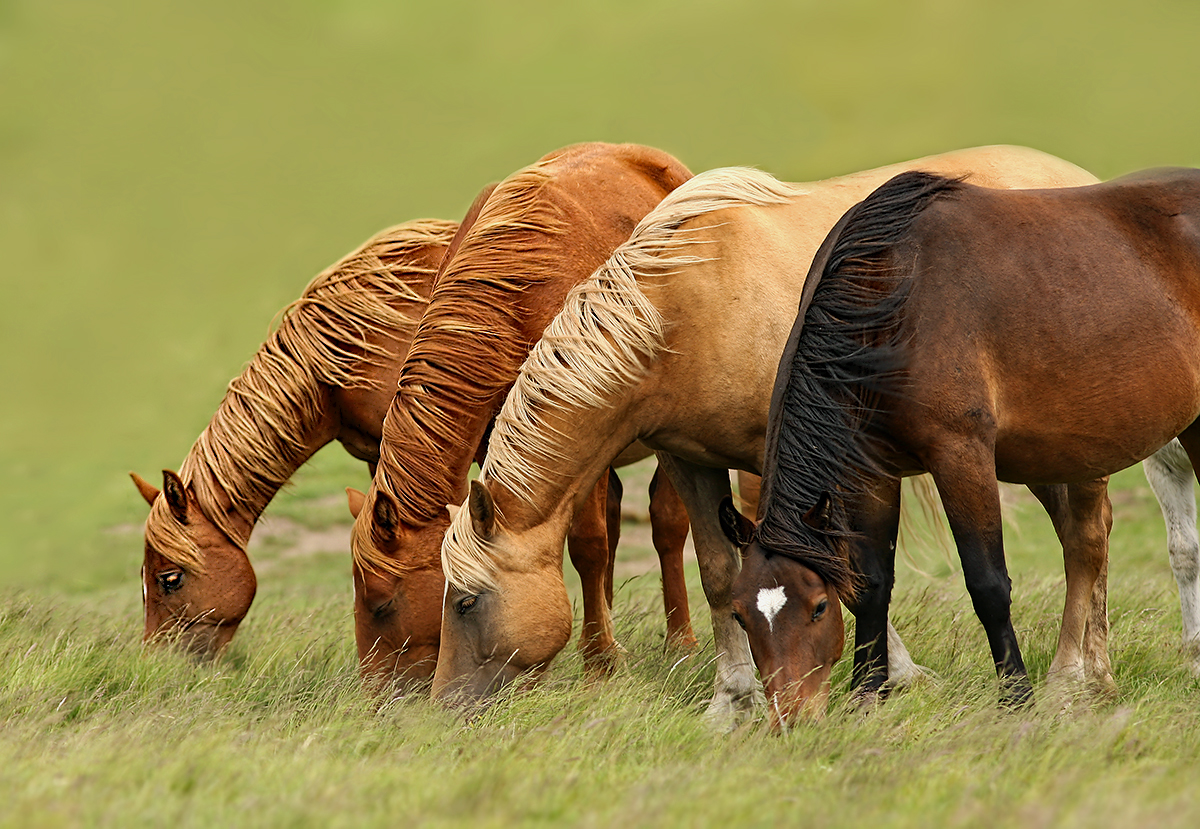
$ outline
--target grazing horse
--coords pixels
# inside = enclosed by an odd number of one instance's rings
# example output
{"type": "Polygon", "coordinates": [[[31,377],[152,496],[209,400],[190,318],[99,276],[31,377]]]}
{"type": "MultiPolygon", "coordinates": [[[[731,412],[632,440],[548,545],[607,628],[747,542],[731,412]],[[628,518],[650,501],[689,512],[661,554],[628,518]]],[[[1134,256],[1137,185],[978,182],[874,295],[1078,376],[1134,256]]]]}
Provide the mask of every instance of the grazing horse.
{"type": "MultiPolygon", "coordinates": [[[[457,223],[431,220],[407,223],[384,231],[313,279],[300,298],[285,309],[281,322],[239,377],[233,379],[220,406],[187,455],[179,473],[165,471],[162,491],[132,473],[135,484],[152,509],[146,524],[143,572],[145,639],[176,632],[181,645],[198,656],[213,656],[231,640],[256,595],[256,578],[245,549],[258,518],[279,489],[319,448],[337,438],[351,455],[373,465],[377,459],[380,430],[401,360],[439,265],[458,227],[457,223]]],[[[428,629],[424,633],[436,642],[437,632],[428,629]]],[[[436,621],[440,612],[431,606],[431,618],[436,621]]]]}
{"type": "MultiPolygon", "coordinates": [[[[449,519],[446,505],[463,501],[469,472],[492,421],[525,356],[574,285],[587,277],[629,234],[640,219],[692,174],[664,152],[641,146],[592,143],[572,146],[551,154],[500,183],[465,233],[456,254],[444,264],[399,375],[397,392],[385,419],[378,467],[366,498],[352,504],[356,637],[363,670],[386,679],[393,670],[392,653],[406,647],[400,623],[412,602],[436,589],[439,598],[445,592],[439,550],[449,519]]],[[[587,594],[611,596],[612,580],[604,506],[606,483],[597,476],[589,485],[589,497],[576,512],[569,552],[587,594]]],[[[555,623],[541,647],[524,652],[512,663],[519,670],[543,661],[542,652],[557,652],[571,636],[572,614],[562,582],[562,546],[557,550],[557,589],[535,590],[539,600],[525,609],[533,618],[552,607],[555,623]]],[[[585,602],[580,646],[589,673],[606,673],[617,653],[609,602],[585,602]]],[[[675,638],[691,638],[685,596],[664,597],[675,638]]],[[[665,478],[657,481],[656,496],[672,490],[665,478]]]]}
{"type": "MultiPolygon", "coordinates": [[[[285,311],[281,322],[240,376],[234,379],[216,413],[189,453],[179,473],[165,471],[162,491],[132,472],[131,477],[152,510],[146,524],[143,570],[144,639],[173,638],[197,656],[212,657],[231,640],[255,597],[256,575],[245,550],[252,530],[265,507],[291,475],[321,447],[335,439],[375,471],[384,416],[392,400],[401,365],[439,265],[456,240],[457,223],[425,219],[385,230],[317,276],[285,311]]],[[[686,599],[681,559],[687,519],[671,489],[652,496],[652,519],[663,557],[664,589],[686,599]]],[[[442,587],[439,577],[424,594],[413,594],[404,633],[411,646],[401,670],[419,662],[425,679],[431,674],[440,631],[442,587]]]]}
{"type": "MultiPolygon", "coordinates": [[[[1200,170],[1163,170],[1068,190],[997,192],[923,172],[908,172],[886,183],[840,220],[815,257],[774,391],[759,524],[750,529],[734,600],[767,614],[774,636],[751,628],[752,644],[779,661],[767,668],[797,678],[826,671],[844,637],[837,599],[851,599],[857,608],[854,679],[860,693],[872,695],[885,679],[888,642],[883,634],[892,583],[900,477],[931,472],[947,515],[974,608],[986,632],[1006,705],[1023,704],[1032,692],[1010,617],[1011,582],[1005,568],[998,480],[1049,487],[1064,483],[1092,498],[1106,476],[1138,462],[1177,437],[1195,467],[1200,452],[1200,170]]],[[[1106,528],[1112,518],[1104,498],[1103,522],[1084,529],[1092,543],[1066,551],[1066,599],[1059,648],[1082,641],[1093,591],[1106,574],[1106,528]]],[[[784,717],[825,704],[803,680],[782,701],[784,717]]]]}
{"type": "MultiPolygon", "coordinates": [[[[717,676],[709,718],[722,725],[750,707],[756,687],[746,638],[731,616],[731,590],[740,559],[717,523],[718,505],[730,491],[728,468],[760,472],[771,390],[809,264],[826,232],[848,208],[898,172],[921,166],[998,187],[1060,186],[1094,182],[1096,178],[1070,163],[1026,148],[990,147],[961,151],[815,183],[787,185],[753,169],[720,170],[702,174],[667,197],[595,274],[574,290],[529,357],[498,418],[481,474],[445,539],[442,562],[449,582],[433,695],[468,700],[484,697],[513,676],[512,662],[533,650],[543,659],[553,656],[538,625],[563,625],[522,611],[542,596],[552,576],[562,582],[554,566],[570,516],[609,463],[636,439],[657,450],[687,507],[715,636],[717,676]]],[[[891,654],[902,646],[895,636],[891,654]]]]}

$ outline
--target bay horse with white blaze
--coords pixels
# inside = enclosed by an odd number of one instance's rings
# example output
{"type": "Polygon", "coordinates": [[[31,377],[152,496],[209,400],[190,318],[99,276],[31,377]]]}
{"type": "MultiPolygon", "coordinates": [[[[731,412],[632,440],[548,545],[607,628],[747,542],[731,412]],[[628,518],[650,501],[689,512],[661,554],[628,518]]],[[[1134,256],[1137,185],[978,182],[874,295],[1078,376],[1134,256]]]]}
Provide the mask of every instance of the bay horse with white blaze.
{"type": "MultiPolygon", "coordinates": [[[[511,175],[497,187],[468,228],[465,221],[460,247],[442,268],[399,375],[397,391],[384,423],[379,465],[365,499],[352,503],[356,638],[363,669],[387,676],[393,669],[388,652],[404,644],[396,622],[416,596],[426,597],[435,584],[439,600],[444,593],[440,549],[449,518],[446,505],[464,500],[470,468],[519,367],[572,286],[585,279],[663,197],[692,176],[682,164],[664,152],[643,146],[593,143],[566,147],[511,175]]],[[[598,477],[569,523],[575,528],[568,549],[585,592],[583,631],[578,642],[589,674],[607,673],[618,652],[611,619],[612,571],[605,506],[606,482],[598,477]]],[[[572,613],[562,581],[562,546],[556,552],[556,579],[529,579],[536,598],[520,612],[535,619],[551,607],[555,623],[544,641],[508,661],[505,670],[534,669],[563,647],[571,635],[572,613]]],[[[692,639],[685,594],[665,595],[671,639],[692,639]]],[[[665,478],[658,479],[655,496],[677,498],[665,478]]],[[[682,584],[681,563],[677,579],[666,579],[663,585],[682,584]]],[[[648,456],[643,448],[620,460],[648,456]]],[[[683,533],[670,543],[683,545],[683,533]]]]}
{"type": "MultiPolygon", "coordinates": [[[[856,606],[854,682],[861,694],[874,695],[886,678],[888,644],[884,630],[893,578],[895,526],[901,476],[931,472],[951,526],[974,608],[985,630],[1006,704],[1022,704],[1032,691],[1012,624],[997,480],[1097,492],[1106,476],[1140,461],[1177,437],[1194,466],[1200,455],[1200,171],[1166,169],[1073,189],[1000,192],[917,171],[897,176],[847,213],[827,238],[813,263],[773,396],[759,524],[750,530],[734,600],[767,614],[775,631],[750,630],[761,673],[803,677],[840,652],[843,631],[836,601],[850,599],[856,606]]],[[[1088,528],[1094,543],[1067,550],[1067,598],[1059,644],[1078,644],[1089,624],[1088,601],[1106,574],[1106,525],[1088,528]]],[[[783,697],[783,716],[825,705],[806,686],[783,697]]],[[[1112,523],[1105,498],[1104,523],[1112,523]]]]}
{"type": "MultiPolygon", "coordinates": [[[[610,463],[633,440],[657,449],[688,510],[715,637],[717,677],[709,718],[722,725],[750,707],[757,688],[746,637],[732,618],[731,592],[740,559],[717,522],[718,506],[730,491],[727,468],[761,471],[771,390],[810,261],[827,231],[849,207],[903,169],[930,168],[997,187],[1064,186],[1095,182],[1096,178],[1070,163],[1027,148],[985,146],[819,182],[787,185],[753,169],[716,170],[699,175],[663,200],[607,262],[571,294],[530,355],[497,420],[479,481],[472,485],[466,508],[455,518],[443,545],[443,563],[449,583],[433,695],[468,700],[482,698],[513,677],[505,661],[530,649],[547,659],[546,634],[534,624],[564,625],[518,613],[543,585],[562,577],[556,563],[570,515],[610,463]]],[[[911,659],[894,667],[914,672],[911,659]]],[[[892,656],[903,645],[893,636],[892,656]]]]}

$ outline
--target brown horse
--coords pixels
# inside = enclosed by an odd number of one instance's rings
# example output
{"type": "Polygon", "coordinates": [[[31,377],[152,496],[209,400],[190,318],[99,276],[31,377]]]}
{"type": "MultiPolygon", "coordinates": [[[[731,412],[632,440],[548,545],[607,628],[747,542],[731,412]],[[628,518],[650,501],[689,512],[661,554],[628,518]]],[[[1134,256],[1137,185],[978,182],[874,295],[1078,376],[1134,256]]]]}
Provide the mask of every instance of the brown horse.
{"type": "MultiPolygon", "coordinates": [[[[774,391],[759,525],[750,531],[734,599],[765,614],[775,632],[750,627],[755,654],[772,652],[780,670],[793,678],[826,671],[843,638],[838,598],[851,600],[856,608],[855,681],[861,693],[873,694],[885,679],[888,642],[883,634],[893,576],[895,527],[901,476],[931,472],[956,541],[971,602],[986,632],[1006,704],[1022,704],[1032,693],[1010,617],[1010,585],[1003,549],[998,480],[1038,485],[1073,484],[1058,504],[1071,510],[1073,498],[1100,503],[1099,517],[1080,529],[1089,542],[1067,552],[1067,596],[1059,647],[1081,643],[1094,593],[1106,574],[1106,533],[1112,517],[1102,493],[1105,476],[1138,462],[1177,436],[1195,467],[1200,453],[1200,171],[1167,169],[1079,189],[995,192],[926,173],[906,173],[888,182],[847,214],[829,235],[813,263],[774,391]]],[[[807,687],[787,694],[783,716],[824,706],[807,687]]]]}
{"type": "MultiPolygon", "coordinates": [[[[290,476],[320,448],[335,439],[374,471],[384,419],[402,363],[440,262],[457,240],[455,223],[426,219],[385,230],[317,276],[284,312],[281,324],[230,387],[215,415],[187,456],[180,473],[165,471],[162,492],[136,474],[130,475],[152,509],[146,525],[143,571],[144,639],[174,639],[197,656],[212,657],[231,640],[254,599],[257,578],[245,550],[251,532],[266,505],[290,476]]],[[[656,492],[651,504],[657,548],[662,551],[665,590],[673,596],[685,595],[681,557],[687,519],[672,491],[656,492]]],[[[424,594],[415,594],[403,625],[412,660],[424,659],[423,676],[430,676],[440,633],[442,584],[439,576],[424,594]]]]}
{"type": "Polygon", "coordinates": [[[352,456],[374,464],[378,458],[380,429],[402,359],[440,262],[458,227],[457,223],[431,220],[407,223],[384,231],[314,278],[240,376],[234,379],[214,416],[185,459],[179,474],[165,470],[162,492],[133,473],[131,477],[152,509],[146,525],[143,582],[146,639],[176,631],[181,644],[197,655],[212,656],[231,640],[255,595],[256,579],[245,549],[255,523],[278,489],[320,448],[336,438],[352,456]]]}
{"type": "MultiPolygon", "coordinates": [[[[443,588],[439,547],[449,520],[446,504],[462,502],[470,469],[488,429],[527,352],[557,310],[568,290],[591,273],[663,197],[691,176],[684,166],[664,152],[634,145],[582,144],[553,153],[502,181],[465,234],[456,255],[444,265],[400,373],[397,393],[385,420],[380,461],[370,490],[363,503],[351,505],[358,515],[353,532],[356,637],[364,671],[387,678],[395,669],[394,653],[408,647],[398,623],[418,597],[443,588]]],[[[598,474],[572,524],[576,529],[568,548],[587,595],[612,595],[604,501],[606,486],[598,474]]],[[[604,672],[617,652],[608,602],[585,602],[581,646],[589,672],[604,672]]],[[[570,638],[572,613],[562,583],[562,546],[557,550],[557,577],[526,611],[533,618],[552,606],[557,624],[549,638],[555,653],[570,638]]],[[[668,613],[676,638],[691,637],[685,596],[667,596],[668,613]]],[[[518,668],[531,667],[542,659],[533,649],[513,662],[518,668]]],[[[656,495],[668,492],[670,486],[660,479],[656,495]]]]}
{"type": "Polygon", "coordinates": [[[739,559],[717,522],[717,506],[730,490],[727,467],[760,472],[772,385],[808,265],[822,238],[847,208],[902,169],[931,168],[998,187],[1055,186],[1094,182],[1095,178],[1068,162],[1025,148],[993,147],[962,151],[826,181],[792,186],[753,170],[723,170],[702,174],[669,196],[591,278],[574,290],[529,357],[497,421],[482,474],[445,539],[443,562],[449,582],[434,695],[479,698],[513,676],[509,656],[534,651],[543,659],[553,655],[538,624],[556,626],[564,622],[524,616],[517,611],[549,590],[569,516],[615,457],[634,439],[657,449],[688,509],[716,641],[716,688],[708,715],[723,723],[750,706],[756,687],[746,638],[731,616],[731,590],[739,559]]]}

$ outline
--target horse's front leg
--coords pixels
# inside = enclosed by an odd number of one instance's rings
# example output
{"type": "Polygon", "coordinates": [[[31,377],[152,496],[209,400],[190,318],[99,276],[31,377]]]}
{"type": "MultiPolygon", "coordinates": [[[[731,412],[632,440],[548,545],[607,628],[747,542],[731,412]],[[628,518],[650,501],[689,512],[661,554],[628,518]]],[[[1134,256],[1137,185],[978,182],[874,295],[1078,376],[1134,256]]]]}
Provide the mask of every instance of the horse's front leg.
{"type": "Polygon", "coordinates": [[[845,598],[845,603],[855,615],[855,641],[853,679],[855,691],[865,703],[882,696],[889,674],[889,644],[894,634],[888,617],[891,594],[894,584],[895,544],[898,532],[900,512],[900,480],[896,478],[881,478],[869,493],[849,506],[851,531],[856,538],[851,547],[852,562],[861,579],[861,585],[857,595],[845,598]]]}
{"type": "Polygon", "coordinates": [[[1001,704],[1014,707],[1025,704],[1032,697],[1032,690],[1011,621],[1011,584],[1004,557],[999,489],[995,473],[994,448],[990,440],[972,436],[937,446],[930,454],[928,466],[939,492],[959,554],[966,584],[974,609],[986,632],[997,673],[1001,680],[1001,704]]]}
{"type": "Polygon", "coordinates": [[[578,646],[583,657],[585,674],[593,679],[612,673],[620,648],[615,639],[611,612],[610,585],[611,552],[608,538],[606,501],[609,487],[609,473],[605,472],[574,517],[568,536],[567,543],[570,559],[580,577],[583,600],[584,620],[578,646]]]}
{"type": "Polygon", "coordinates": [[[704,591],[710,607],[714,636],[716,673],[714,695],[705,714],[714,726],[725,729],[732,727],[761,699],[761,687],[755,680],[753,663],[746,634],[732,618],[732,585],[740,569],[740,553],[726,538],[718,520],[718,507],[722,499],[731,494],[728,470],[699,466],[665,453],[658,453],[659,463],[669,476],[688,512],[704,591]]]}

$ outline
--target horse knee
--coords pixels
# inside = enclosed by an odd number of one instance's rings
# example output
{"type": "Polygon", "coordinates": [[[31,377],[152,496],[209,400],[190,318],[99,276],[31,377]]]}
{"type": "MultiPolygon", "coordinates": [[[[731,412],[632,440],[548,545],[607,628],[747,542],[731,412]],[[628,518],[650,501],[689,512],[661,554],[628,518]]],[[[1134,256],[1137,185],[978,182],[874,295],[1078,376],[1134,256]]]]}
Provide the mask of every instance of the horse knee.
{"type": "Polygon", "coordinates": [[[1009,620],[1011,607],[1011,580],[1006,576],[997,574],[994,576],[974,579],[968,582],[967,586],[976,614],[986,628],[994,624],[1003,624],[1009,620]]]}

